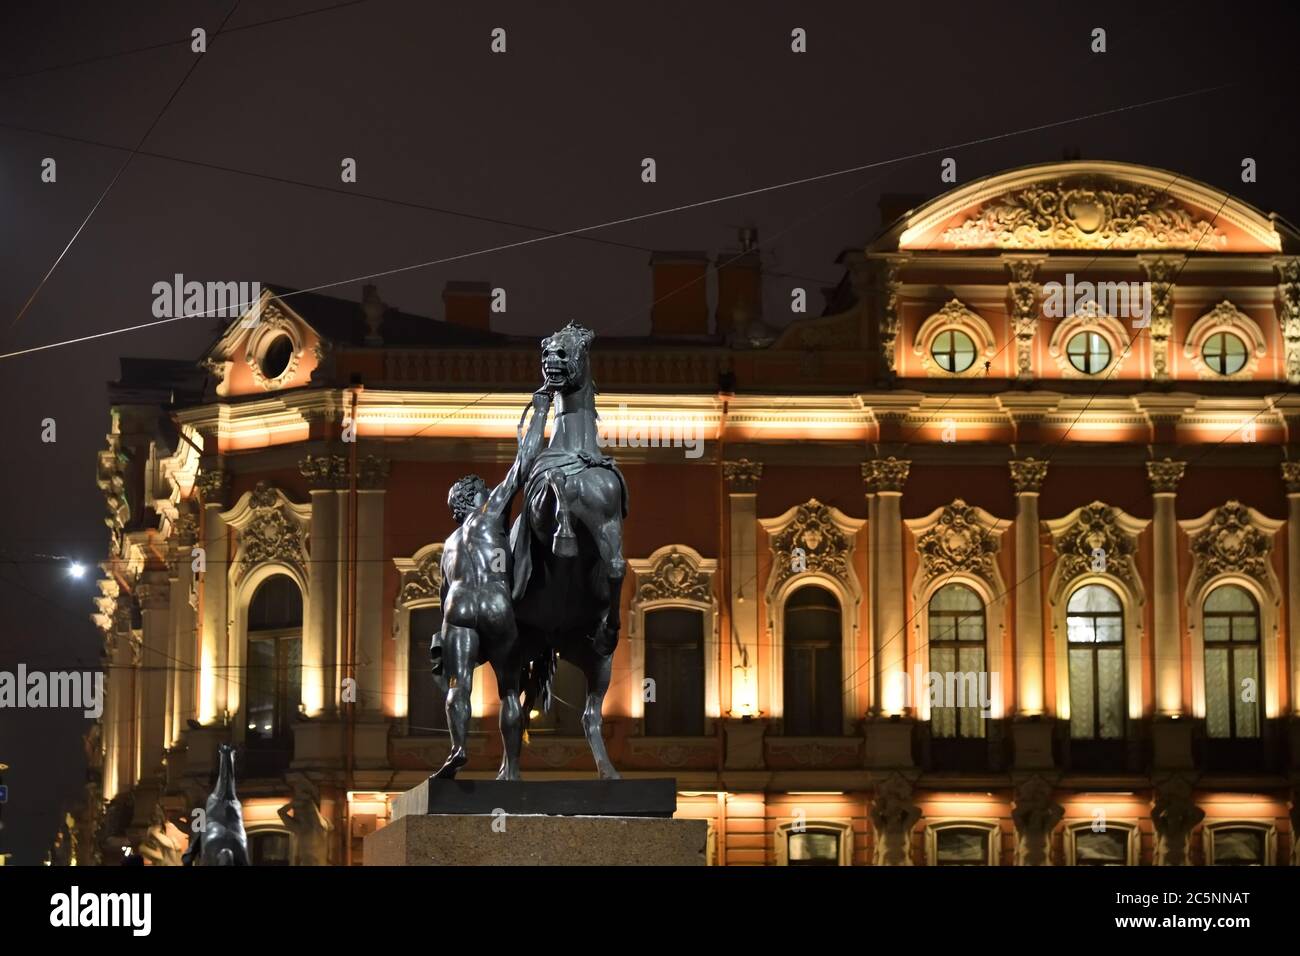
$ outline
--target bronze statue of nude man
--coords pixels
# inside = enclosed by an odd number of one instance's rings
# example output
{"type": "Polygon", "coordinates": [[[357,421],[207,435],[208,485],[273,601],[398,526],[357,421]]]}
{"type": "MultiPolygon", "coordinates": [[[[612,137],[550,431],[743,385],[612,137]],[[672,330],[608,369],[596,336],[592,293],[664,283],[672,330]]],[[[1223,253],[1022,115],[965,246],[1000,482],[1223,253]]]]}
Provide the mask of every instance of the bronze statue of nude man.
{"type": "Polygon", "coordinates": [[[552,396],[542,389],[532,397],[533,416],[520,440],[516,458],[504,480],[489,492],[485,482],[475,474],[460,479],[449,490],[448,504],[459,527],[446,539],[441,559],[443,624],[431,647],[434,675],[445,675],[447,682],[446,711],[452,751],[434,778],[452,779],[468,759],[466,744],[470,717],[473,674],[478,664],[489,663],[494,670],[500,695],[500,726],[504,751],[498,779],[519,780],[519,758],[523,732],[520,696],[523,665],[511,599],[512,581],[508,523],[511,501],[531,469],[541,447],[552,396]]]}

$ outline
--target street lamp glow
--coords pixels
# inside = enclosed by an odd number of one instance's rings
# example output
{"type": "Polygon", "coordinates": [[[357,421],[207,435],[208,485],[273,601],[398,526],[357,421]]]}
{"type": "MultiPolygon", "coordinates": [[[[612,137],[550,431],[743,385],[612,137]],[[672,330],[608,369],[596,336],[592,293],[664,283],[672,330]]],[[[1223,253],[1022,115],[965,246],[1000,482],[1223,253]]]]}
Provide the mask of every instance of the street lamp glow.
{"type": "Polygon", "coordinates": [[[85,566],[79,562],[73,562],[68,566],[67,571],[69,576],[76,579],[80,579],[85,574],[85,566]]]}

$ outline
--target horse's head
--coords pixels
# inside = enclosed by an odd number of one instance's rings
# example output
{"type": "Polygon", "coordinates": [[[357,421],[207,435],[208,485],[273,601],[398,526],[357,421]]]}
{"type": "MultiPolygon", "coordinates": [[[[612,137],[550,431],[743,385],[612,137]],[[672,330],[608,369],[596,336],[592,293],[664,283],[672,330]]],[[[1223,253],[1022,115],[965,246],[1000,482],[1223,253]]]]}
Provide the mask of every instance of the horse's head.
{"type": "Polygon", "coordinates": [[[593,331],[571,322],[561,330],[542,340],[542,368],[547,388],[565,395],[577,391],[590,384],[591,378],[588,356],[588,346],[595,336],[593,331]]]}
{"type": "Polygon", "coordinates": [[[213,794],[222,800],[236,800],[234,785],[235,781],[235,749],[231,744],[219,744],[219,757],[218,780],[213,794]]]}
{"type": "Polygon", "coordinates": [[[488,499],[488,490],[485,481],[474,473],[460,479],[451,486],[448,495],[448,505],[457,524],[461,524],[471,514],[479,510],[488,499]]]}

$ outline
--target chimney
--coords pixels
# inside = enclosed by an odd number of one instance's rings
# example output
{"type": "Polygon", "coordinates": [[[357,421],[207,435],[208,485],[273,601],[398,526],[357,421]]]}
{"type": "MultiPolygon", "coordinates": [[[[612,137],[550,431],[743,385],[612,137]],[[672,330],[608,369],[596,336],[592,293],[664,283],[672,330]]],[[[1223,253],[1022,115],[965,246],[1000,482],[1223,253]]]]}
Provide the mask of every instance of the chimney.
{"type": "Polygon", "coordinates": [[[702,252],[663,251],[653,253],[650,260],[652,280],[651,334],[655,336],[702,336],[708,334],[708,286],[707,282],[708,256],[702,252]]]}
{"type": "Polygon", "coordinates": [[[490,307],[491,287],[487,281],[448,281],[443,292],[444,315],[446,322],[469,328],[485,331],[490,330],[490,307]]]}
{"type": "Polygon", "coordinates": [[[757,242],[757,230],[746,226],[738,231],[739,248],[726,251],[720,254],[716,262],[718,282],[717,288],[716,333],[724,338],[733,332],[743,334],[753,320],[760,317],[762,312],[762,274],[757,242]]]}
{"type": "Polygon", "coordinates": [[[878,207],[881,218],[881,228],[886,229],[903,216],[926,201],[926,195],[918,193],[903,193],[887,192],[882,193],[878,201],[878,207]]]}

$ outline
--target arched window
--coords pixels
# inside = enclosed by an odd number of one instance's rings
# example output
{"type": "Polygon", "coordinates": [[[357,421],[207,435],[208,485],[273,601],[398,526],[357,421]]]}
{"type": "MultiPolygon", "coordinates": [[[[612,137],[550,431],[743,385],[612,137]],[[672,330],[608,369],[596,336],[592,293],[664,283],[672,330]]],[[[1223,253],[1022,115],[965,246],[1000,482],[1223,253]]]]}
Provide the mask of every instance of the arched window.
{"type": "Polygon", "coordinates": [[[1105,585],[1091,584],[1080,588],[1071,595],[1067,605],[1067,632],[1071,736],[1076,739],[1120,739],[1125,733],[1125,676],[1123,630],[1123,608],[1117,595],[1105,585]]]}
{"type": "Polygon", "coordinates": [[[412,609],[409,614],[408,635],[409,644],[408,665],[408,732],[412,735],[438,735],[446,733],[445,702],[445,679],[435,679],[431,671],[430,647],[434,635],[440,631],[442,623],[442,610],[437,605],[412,609]]]}
{"type": "Polygon", "coordinates": [[[277,751],[287,758],[292,752],[291,727],[301,702],[302,642],[303,605],[301,593],[296,583],[286,575],[274,575],[258,586],[248,610],[248,650],[246,727],[245,739],[250,748],[277,751]]]}
{"type": "Polygon", "coordinates": [[[1261,697],[1259,657],[1260,645],[1259,609],[1252,595],[1244,588],[1234,585],[1223,585],[1211,591],[1204,602],[1203,627],[1205,658],[1206,731],[1208,736],[1218,738],[1254,738],[1260,735],[1259,701],[1261,697]]]}
{"type": "Polygon", "coordinates": [[[929,685],[931,732],[934,737],[949,738],[953,737],[976,738],[985,734],[981,688],[987,689],[988,685],[985,669],[986,618],[983,602],[975,591],[966,585],[953,583],[939,588],[930,599],[928,612],[929,658],[930,672],[939,676],[929,685]]]}
{"type": "Polygon", "coordinates": [[[786,600],[784,610],[784,709],[785,734],[793,736],[829,736],[842,734],[842,609],[835,595],[823,587],[808,585],[797,590],[786,600]]]}
{"type": "Polygon", "coordinates": [[[705,715],[703,642],[704,636],[704,613],[693,608],[665,607],[647,611],[644,616],[645,642],[645,680],[653,682],[653,699],[644,693],[645,735],[650,736],[703,736],[705,715]]]}

